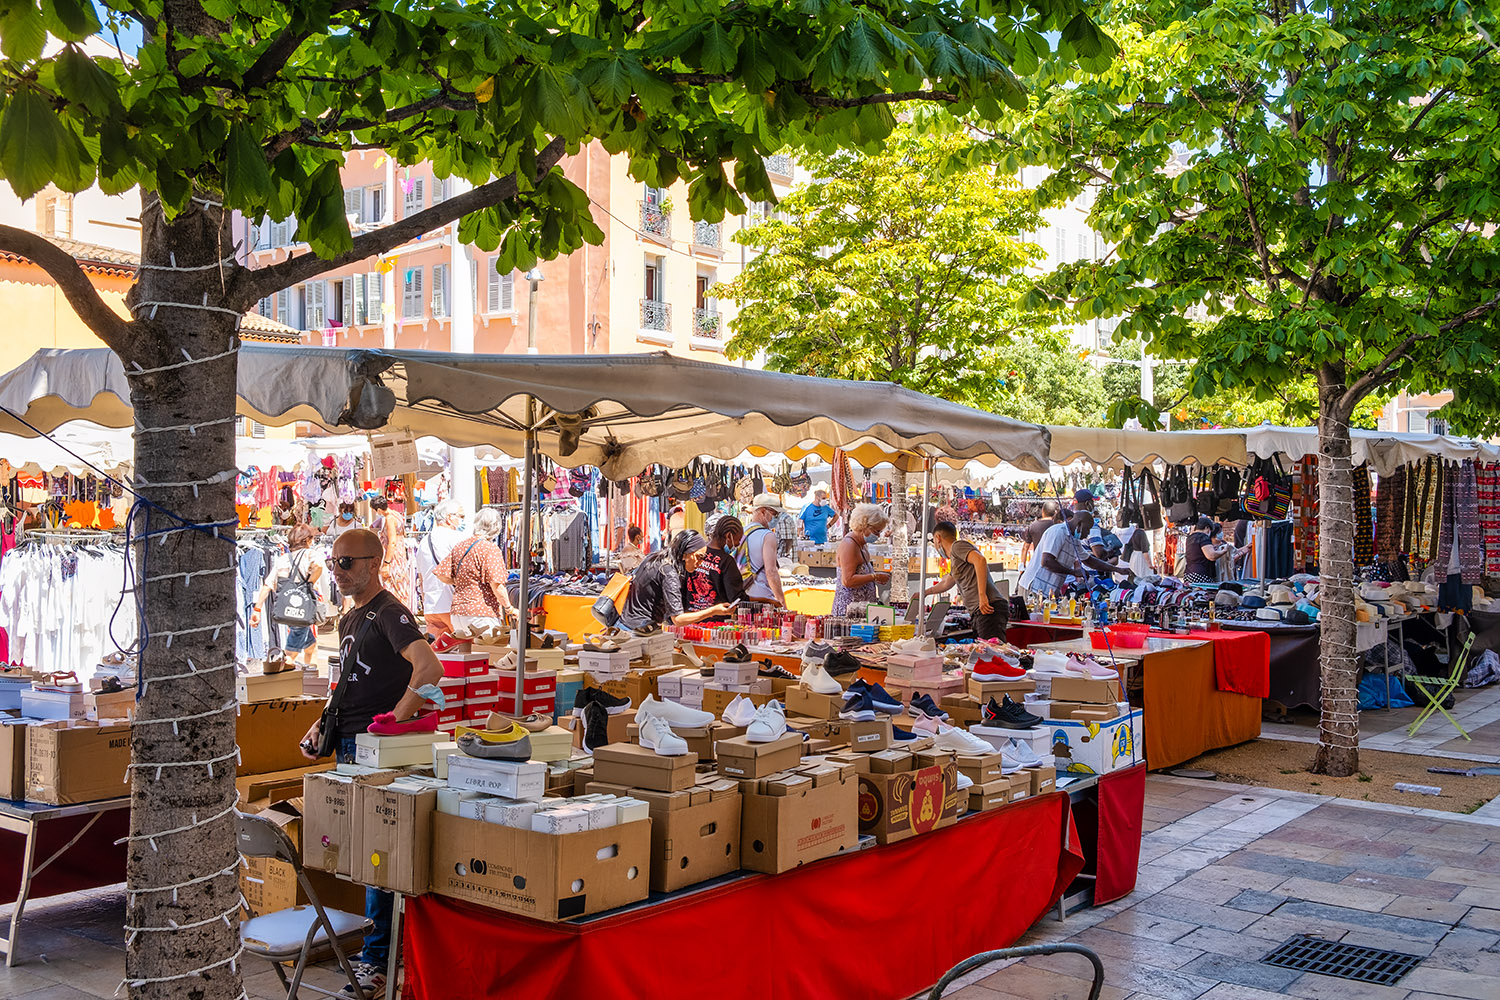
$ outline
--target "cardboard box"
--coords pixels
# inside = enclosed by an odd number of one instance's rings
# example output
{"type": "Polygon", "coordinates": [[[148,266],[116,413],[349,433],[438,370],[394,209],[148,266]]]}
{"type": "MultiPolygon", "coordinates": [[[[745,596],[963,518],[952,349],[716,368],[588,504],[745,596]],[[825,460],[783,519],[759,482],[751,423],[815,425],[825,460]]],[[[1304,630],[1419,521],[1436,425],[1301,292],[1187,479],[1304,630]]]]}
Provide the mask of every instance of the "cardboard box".
{"type": "Polygon", "coordinates": [[[86,696],[81,693],[75,694],[53,691],[41,691],[29,689],[22,689],[19,697],[21,714],[29,718],[43,720],[64,720],[84,718],[87,710],[86,696]]]}
{"type": "Polygon", "coordinates": [[[869,753],[892,748],[892,724],[889,717],[878,716],[874,721],[858,722],[846,720],[829,720],[827,738],[833,745],[846,746],[855,752],[869,753]]]}
{"type": "Polygon", "coordinates": [[[319,762],[309,763],[304,759],[301,767],[263,774],[239,776],[236,780],[237,801],[242,809],[263,808],[270,804],[304,797],[305,775],[334,769],[332,758],[323,758],[319,762]]]}
{"type": "Polygon", "coordinates": [[[303,861],[305,866],[349,877],[354,874],[362,831],[354,822],[357,783],[386,784],[398,777],[399,771],[383,771],[357,776],[338,774],[332,770],[307,774],[304,779],[303,814],[303,861]]]}
{"type": "Polygon", "coordinates": [[[1035,767],[1025,769],[1019,773],[1024,773],[1028,776],[1030,783],[1030,797],[1036,797],[1056,790],[1055,779],[1055,769],[1051,767],[1035,767]]]}
{"type": "Polygon", "coordinates": [[[950,825],[958,818],[957,765],[951,761],[892,774],[860,774],[859,779],[859,833],[873,835],[880,844],[893,843],[950,825]]]}
{"type": "Polygon", "coordinates": [[[622,679],[629,668],[632,655],[626,650],[622,649],[614,652],[593,652],[585,650],[578,653],[579,668],[597,679],[622,679]]]}
{"type": "Polygon", "coordinates": [[[651,819],[566,835],[550,835],[441,814],[433,816],[431,892],[544,921],[559,921],[593,914],[645,899],[649,892],[651,853],[651,819]]]}
{"type": "Polygon", "coordinates": [[[785,693],[786,701],[785,705],[788,715],[802,716],[819,719],[838,719],[844,700],[844,695],[827,695],[816,692],[799,684],[793,684],[787,688],[785,693]]]}
{"type": "MultiPolygon", "coordinates": [[[[659,686],[661,677],[675,672],[678,668],[671,664],[664,666],[655,666],[630,670],[625,677],[625,696],[631,699],[632,705],[638,706],[649,696],[661,699],[662,695],[659,686]]],[[[678,687],[680,693],[680,681],[678,687]]]]}
{"type": "Polygon", "coordinates": [[[354,812],[361,826],[352,879],[362,884],[408,894],[423,894],[429,885],[432,815],[435,809],[436,787],[409,784],[399,781],[383,785],[355,783],[354,812]]]}
{"type": "Polygon", "coordinates": [[[856,847],[859,838],[858,817],[859,784],[857,776],[836,770],[820,783],[816,780],[793,794],[763,794],[748,782],[743,788],[741,835],[741,868],[753,871],[775,874],[856,847]]]}
{"type": "Polygon", "coordinates": [[[326,702],[325,698],[310,697],[299,694],[295,697],[241,705],[236,716],[236,741],[240,750],[240,762],[237,768],[237,775],[268,773],[306,766],[307,762],[300,749],[300,742],[312,726],[319,721],[326,702]]]}
{"type": "Polygon", "coordinates": [[[1113,704],[1123,700],[1119,679],[1099,680],[1084,677],[1062,676],[1051,677],[1050,698],[1055,701],[1095,704],[1113,704]]]}
{"type": "Polygon", "coordinates": [[[136,708],[136,696],[133,688],[107,694],[96,692],[85,695],[85,717],[91,721],[108,720],[133,720],[136,708]]]}
{"type": "Polygon", "coordinates": [[[1009,694],[1013,701],[1021,701],[1023,694],[1036,691],[1036,682],[1029,679],[1023,679],[1011,681],[978,681],[971,676],[966,678],[966,691],[982,705],[992,698],[999,702],[1003,701],[1003,696],[1009,694]]]}
{"type": "MultiPolygon", "coordinates": [[[[697,755],[700,764],[716,761],[716,742],[744,735],[747,727],[737,727],[721,721],[715,721],[707,726],[690,728],[673,728],[673,733],[682,738],[688,745],[689,751],[697,755]]],[[[632,722],[627,729],[627,741],[632,744],[639,744],[639,726],[632,722]]]]}
{"type": "MultiPolygon", "coordinates": [[[[522,692],[528,699],[538,696],[549,695],[555,697],[557,686],[557,670],[528,670],[523,679],[522,692]]],[[[513,670],[502,671],[494,678],[498,694],[502,696],[515,694],[516,678],[513,670]]],[[[474,681],[466,691],[466,698],[474,699],[474,681]]]]}
{"type": "Polygon", "coordinates": [[[735,871],[740,867],[741,807],[741,782],[704,775],[692,788],[668,793],[636,789],[596,782],[589,785],[589,791],[639,798],[647,803],[652,824],[651,890],[669,892],[735,871]]]}
{"type": "MultiPolygon", "coordinates": [[[[241,890],[245,899],[247,916],[257,916],[306,904],[310,901],[297,879],[293,864],[273,858],[247,858],[239,873],[241,890]]],[[[303,869],[324,908],[362,915],[365,901],[364,887],[315,869],[303,869]]],[[[302,818],[299,799],[275,803],[264,809],[245,809],[271,820],[288,836],[294,848],[300,851],[302,818]]]]}
{"type": "Polygon", "coordinates": [[[725,685],[736,684],[749,684],[758,678],[759,664],[753,661],[735,663],[724,660],[720,660],[713,665],[713,681],[717,684],[725,685]]]}
{"type": "Polygon", "coordinates": [[[977,786],[1000,780],[1006,776],[1002,774],[1002,754],[997,751],[991,754],[980,756],[958,756],[957,761],[959,772],[967,777],[977,786]]]}
{"type": "Polygon", "coordinates": [[[1057,772],[1072,774],[1101,774],[1133,765],[1143,759],[1144,749],[1141,733],[1143,710],[1135,709],[1125,715],[1104,724],[1078,721],[1053,721],[1047,725],[1052,735],[1057,772]]]}
{"type": "Polygon", "coordinates": [[[437,732],[389,736],[376,735],[367,732],[355,735],[355,763],[364,767],[384,768],[432,765],[433,760],[433,744],[442,740],[442,734],[437,732]]]}
{"type": "Polygon", "coordinates": [[[1119,717],[1119,711],[1114,704],[1107,705],[1066,702],[1054,700],[1049,705],[1047,718],[1051,720],[1072,720],[1097,723],[1109,721],[1119,717]]]}
{"type": "Polygon", "coordinates": [[[903,654],[892,654],[886,658],[887,682],[915,684],[941,681],[944,658],[936,655],[919,657],[903,654]]]}
{"type": "Polygon", "coordinates": [[[716,717],[720,717],[729,704],[737,697],[748,698],[757,708],[775,699],[776,695],[769,693],[758,693],[751,691],[732,691],[723,689],[718,686],[719,682],[715,681],[703,687],[701,707],[703,711],[709,712],[716,717]]]}
{"type": "Polygon", "coordinates": [[[964,728],[970,729],[982,720],[981,704],[971,695],[965,693],[942,696],[939,707],[949,714],[951,724],[964,728]]]}
{"type": "Polygon", "coordinates": [[[695,780],[697,755],[690,752],[682,756],[664,757],[649,749],[627,743],[619,743],[597,748],[594,753],[594,778],[601,782],[657,791],[677,791],[691,786],[695,780]]]}
{"type": "Polygon", "coordinates": [[[1010,786],[1010,801],[1017,801],[1030,797],[1031,777],[1023,771],[1017,771],[1006,777],[1010,786]]]}
{"type": "Polygon", "coordinates": [[[718,741],[716,745],[718,774],[737,779],[755,779],[795,767],[801,762],[803,738],[799,733],[789,732],[776,740],[763,743],[753,743],[743,736],[718,741]]]}
{"type": "Polygon", "coordinates": [[[130,794],[126,781],[131,757],[131,726],[126,724],[50,721],[27,726],[25,799],[52,805],[72,804],[119,797],[130,794]]]}
{"type": "Polygon", "coordinates": [[[259,674],[237,675],[236,680],[236,697],[241,703],[248,704],[300,697],[304,694],[304,672],[300,669],[292,669],[273,674],[259,674]]]}
{"type": "Polygon", "coordinates": [[[448,786],[454,788],[471,790],[516,800],[536,800],[542,798],[546,789],[547,766],[539,762],[518,762],[478,759],[459,754],[450,756],[448,767],[448,786]]]}
{"type": "Polygon", "coordinates": [[[27,733],[30,723],[26,720],[12,719],[8,718],[0,719],[0,799],[20,800],[25,798],[27,777],[26,760],[27,733]]]}
{"type": "Polygon", "coordinates": [[[444,669],[444,675],[449,677],[481,676],[490,669],[491,656],[486,652],[459,652],[455,650],[436,654],[444,669]]]}
{"type": "Polygon", "coordinates": [[[975,812],[987,811],[1001,807],[1011,802],[1011,783],[1009,778],[1002,778],[989,783],[972,785],[968,790],[968,809],[975,812]]]}

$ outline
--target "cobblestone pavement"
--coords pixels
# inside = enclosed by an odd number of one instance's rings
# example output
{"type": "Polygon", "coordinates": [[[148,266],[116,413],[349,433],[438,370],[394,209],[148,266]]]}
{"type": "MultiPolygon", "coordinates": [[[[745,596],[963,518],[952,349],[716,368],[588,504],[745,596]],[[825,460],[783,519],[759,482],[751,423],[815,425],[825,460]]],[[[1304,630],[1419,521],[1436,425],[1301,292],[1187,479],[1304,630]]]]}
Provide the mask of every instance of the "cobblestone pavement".
{"type": "MultiPolygon", "coordinates": [[[[1020,943],[1075,941],[1098,952],[1107,971],[1103,1000],[1263,1000],[1276,996],[1340,1000],[1436,1000],[1443,997],[1500,999],[1500,822],[1287,792],[1153,775],[1148,780],[1141,868],[1136,892],[1113,904],[1039,922],[1020,943]],[[1370,986],[1262,965],[1260,959],[1292,935],[1299,933],[1424,956],[1422,963],[1395,987],[1370,986]]],[[[26,910],[20,966],[0,970],[0,997],[34,1000],[86,1000],[112,997],[123,975],[123,891],[118,887],[33,902],[26,910]]],[[[1084,1000],[1089,990],[1087,962],[1079,956],[1059,955],[977,970],[944,994],[962,1000],[1084,1000]]],[[[246,986],[251,997],[279,997],[278,983],[269,968],[252,963],[246,986]]],[[[313,970],[311,982],[336,989],[340,981],[326,970],[313,970]]]]}

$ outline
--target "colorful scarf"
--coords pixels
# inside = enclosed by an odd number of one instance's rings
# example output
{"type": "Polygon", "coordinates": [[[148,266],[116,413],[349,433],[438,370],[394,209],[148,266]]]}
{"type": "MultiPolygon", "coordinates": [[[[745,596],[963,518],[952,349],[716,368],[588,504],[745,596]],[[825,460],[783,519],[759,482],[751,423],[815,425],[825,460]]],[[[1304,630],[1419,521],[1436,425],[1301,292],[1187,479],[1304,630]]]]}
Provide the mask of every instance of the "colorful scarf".
{"type": "Polygon", "coordinates": [[[1477,490],[1479,522],[1484,546],[1484,570],[1486,574],[1500,575],[1500,464],[1486,463],[1477,469],[1477,490]]]}
{"type": "Polygon", "coordinates": [[[1356,567],[1368,566],[1374,562],[1374,547],[1372,531],[1372,511],[1370,478],[1368,465],[1362,464],[1352,470],[1354,511],[1355,515],[1354,550],[1354,562],[1356,567]]]}
{"type": "Polygon", "coordinates": [[[1406,493],[1407,469],[1404,465],[1390,474],[1379,478],[1376,496],[1376,558],[1379,563],[1396,563],[1402,551],[1402,540],[1406,510],[1406,493]]]}

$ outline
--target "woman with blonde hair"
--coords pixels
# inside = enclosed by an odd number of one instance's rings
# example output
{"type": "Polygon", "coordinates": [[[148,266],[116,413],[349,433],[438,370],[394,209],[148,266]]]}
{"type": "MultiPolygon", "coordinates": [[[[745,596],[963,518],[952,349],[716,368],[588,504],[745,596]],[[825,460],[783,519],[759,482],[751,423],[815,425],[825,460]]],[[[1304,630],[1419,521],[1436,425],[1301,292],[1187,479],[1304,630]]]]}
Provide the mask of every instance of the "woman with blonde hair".
{"type": "Polygon", "coordinates": [[[838,569],[835,582],[835,593],[831,614],[844,615],[850,603],[869,602],[877,600],[877,586],[889,581],[890,573],[874,571],[867,547],[870,540],[878,537],[888,525],[889,517],[875,504],[859,504],[854,507],[847,520],[847,531],[838,544],[836,552],[838,569]]]}
{"type": "Polygon", "coordinates": [[[451,617],[454,633],[471,636],[488,630],[492,633],[504,632],[514,611],[507,589],[508,571],[502,553],[494,541],[499,532],[502,521],[500,513],[490,507],[479,511],[473,521],[473,538],[454,546],[432,571],[439,581],[453,586],[451,617]]]}

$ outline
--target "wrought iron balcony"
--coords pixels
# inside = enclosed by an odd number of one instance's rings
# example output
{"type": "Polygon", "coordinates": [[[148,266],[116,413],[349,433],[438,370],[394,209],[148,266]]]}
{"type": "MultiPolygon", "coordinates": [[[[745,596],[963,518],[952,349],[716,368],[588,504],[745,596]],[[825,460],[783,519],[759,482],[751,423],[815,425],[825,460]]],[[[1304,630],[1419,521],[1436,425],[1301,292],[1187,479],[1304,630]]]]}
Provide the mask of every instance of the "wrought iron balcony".
{"type": "Polygon", "coordinates": [[[671,309],[670,304],[662,301],[643,297],[640,301],[641,310],[640,315],[640,329],[671,332],[671,309]]]}
{"type": "Polygon", "coordinates": [[[775,174],[789,178],[793,177],[793,163],[791,155],[779,153],[765,157],[764,164],[768,173],[775,174]]]}
{"type": "Polygon", "coordinates": [[[721,333],[720,316],[714,308],[696,307],[694,311],[694,335],[700,338],[715,339],[720,339],[721,333]]]}
{"type": "Polygon", "coordinates": [[[641,213],[641,229],[642,233],[664,239],[670,239],[670,214],[664,211],[661,204],[644,200],[640,203],[641,213]]]}
{"type": "Polygon", "coordinates": [[[713,249],[721,249],[721,224],[701,221],[695,221],[693,243],[698,246],[713,249]]]}

